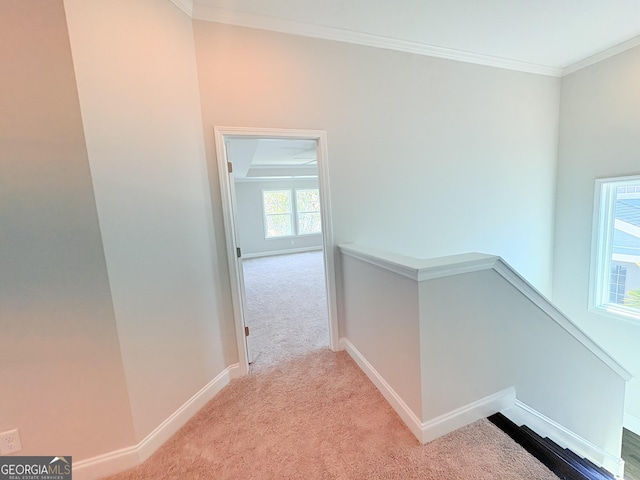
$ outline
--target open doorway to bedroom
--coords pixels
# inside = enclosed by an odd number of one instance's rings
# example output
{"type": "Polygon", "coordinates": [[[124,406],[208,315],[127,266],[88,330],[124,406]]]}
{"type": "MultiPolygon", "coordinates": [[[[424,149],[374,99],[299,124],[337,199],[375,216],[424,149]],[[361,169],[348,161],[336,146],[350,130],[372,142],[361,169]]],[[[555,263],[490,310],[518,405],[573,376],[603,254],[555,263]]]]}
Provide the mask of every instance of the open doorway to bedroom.
{"type": "Polygon", "coordinates": [[[331,250],[331,235],[326,167],[326,149],[323,132],[273,131],[248,132],[243,130],[216,128],[216,136],[223,205],[226,199],[225,218],[228,250],[236,254],[229,258],[236,319],[236,326],[244,335],[238,336],[240,351],[244,346],[247,362],[253,370],[269,368],[318,349],[327,348],[337,349],[333,287],[333,258],[331,250]],[[221,161],[227,166],[223,172],[221,161]]]}

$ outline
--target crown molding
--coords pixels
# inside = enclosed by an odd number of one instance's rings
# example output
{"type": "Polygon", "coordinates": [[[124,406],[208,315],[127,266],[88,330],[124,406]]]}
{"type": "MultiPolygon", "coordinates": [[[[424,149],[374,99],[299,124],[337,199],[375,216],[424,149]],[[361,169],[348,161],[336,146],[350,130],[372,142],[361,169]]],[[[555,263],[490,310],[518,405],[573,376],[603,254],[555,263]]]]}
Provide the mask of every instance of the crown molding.
{"type": "Polygon", "coordinates": [[[193,17],[194,5],[194,4],[193,0],[168,0],[172,3],[179,8],[190,17],[193,17]]]}
{"type": "Polygon", "coordinates": [[[561,76],[565,76],[604,60],[630,49],[640,45],[640,36],[637,36],[626,41],[600,52],[590,56],[564,68],[561,76]]]}
{"type": "MultiPolygon", "coordinates": [[[[327,26],[315,25],[278,18],[244,12],[233,11],[194,3],[192,17],[196,19],[290,34],[367,46],[452,60],[481,65],[549,76],[558,77],[564,72],[561,68],[535,64],[443,47],[359,32],[327,26]]],[[[170,0],[175,2],[179,0],[170,0]]]]}
{"type": "Polygon", "coordinates": [[[554,77],[562,77],[570,74],[640,45],[640,35],[563,68],[531,63],[422,43],[398,39],[333,27],[311,24],[245,12],[236,11],[200,4],[191,0],[169,0],[194,19],[308,37],[342,42],[415,54],[505,69],[554,77]]]}

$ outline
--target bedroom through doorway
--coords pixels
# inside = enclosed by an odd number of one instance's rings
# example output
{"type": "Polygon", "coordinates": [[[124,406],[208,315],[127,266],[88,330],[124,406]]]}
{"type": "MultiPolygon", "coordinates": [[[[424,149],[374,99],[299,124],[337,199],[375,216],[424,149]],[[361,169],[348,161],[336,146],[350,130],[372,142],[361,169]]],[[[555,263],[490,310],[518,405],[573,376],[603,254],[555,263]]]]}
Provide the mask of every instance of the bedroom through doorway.
{"type": "Polygon", "coordinates": [[[225,178],[221,178],[223,198],[228,200],[225,218],[228,250],[237,254],[229,258],[234,297],[236,328],[245,335],[239,336],[239,350],[245,348],[248,371],[269,368],[323,348],[337,349],[333,287],[333,255],[324,248],[331,236],[326,168],[323,176],[322,166],[324,137],[323,132],[281,131],[262,134],[237,132],[225,133],[221,128],[216,130],[218,152],[223,141],[222,157],[219,161],[219,172],[222,172],[221,160],[226,164],[225,178]]]}

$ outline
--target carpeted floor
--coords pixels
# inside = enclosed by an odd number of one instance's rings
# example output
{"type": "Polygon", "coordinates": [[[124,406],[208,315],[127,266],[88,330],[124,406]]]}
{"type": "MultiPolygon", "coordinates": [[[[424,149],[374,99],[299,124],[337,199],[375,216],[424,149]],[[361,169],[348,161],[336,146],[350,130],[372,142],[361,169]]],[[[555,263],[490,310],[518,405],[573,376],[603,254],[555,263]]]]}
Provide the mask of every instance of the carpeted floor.
{"type": "Polygon", "coordinates": [[[326,293],[322,250],[302,253],[243,260],[243,268],[247,309],[246,322],[250,329],[249,346],[253,355],[252,373],[267,368],[283,361],[290,360],[309,352],[328,347],[328,319],[326,293]]]}
{"type": "MultiPolygon", "coordinates": [[[[187,480],[232,479],[363,479],[504,480],[558,480],[554,475],[502,432],[486,420],[482,420],[425,445],[419,444],[377,390],[345,352],[334,353],[326,349],[326,330],[322,342],[319,335],[311,335],[312,343],[305,347],[302,339],[296,347],[290,335],[279,332],[267,350],[262,350],[256,338],[256,365],[251,374],[233,381],[214,398],[183,428],[141,466],[109,478],[116,480],[155,479],[187,480]],[[293,347],[285,353],[275,345],[293,347]]],[[[327,314],[313,314],[300,306],[300,315],[319,317],[327,314]]],[[[270,290],[256,295],[266,297],[277,294],[277,289],[270,290]]],[[[302,278],[288,280],[291,284],[304,283],[302,278]]],[[[308,299],[317,297],[308,291],[308,299]]],[[[272,264],[264,273],[273,271],[272,264]]]]}

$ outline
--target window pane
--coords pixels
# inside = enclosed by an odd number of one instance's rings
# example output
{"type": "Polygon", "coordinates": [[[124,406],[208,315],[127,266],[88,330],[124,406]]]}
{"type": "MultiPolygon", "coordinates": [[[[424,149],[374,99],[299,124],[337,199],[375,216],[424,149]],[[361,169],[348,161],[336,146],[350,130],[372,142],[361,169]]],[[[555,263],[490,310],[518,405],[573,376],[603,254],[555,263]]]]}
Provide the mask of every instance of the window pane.
{"type": "Polygon", "coordinates": [[[266,215],[277,214],[291,213],[291,190],[282,190],[280,191],[263,191],[264,210],[266,215]]]}
{"type": "Polygon", "coordinates": [[[602,182],[601,199],[599,247],[600,256],[598,260],[602,266],[599,273],[601,280],[599,296],[602,308],[624,309],[627,313],[636,312],[640,315],[640,187],[640,179],[636,180],[627,178],[602,182]]]}
{"type": "Polygon", "coordinates": [[[298,226],[299,230],[298,234],[304,234],[321,233],[321,217],[319,211],[314,213],[300,213],[298,216],[299,224],[298,226]]]}
{"type": "Polygon", "coordinates": [[[296,191],[296,203],[298,223],[298,234],[302,235],[306,234],[321,233],[320,197],[319,199],[319,189],[301,189],[296,191]]]}
{"type": "Polygon", "coordinates": [[[640,292],[640,250],[640,193],[636,193],[636,185],[621,187],[616,188],[615,215],[612,249],[612,276],[610,288],[610,292],[616,291],[615,300],[609,300],[613,303],[622,304],[632,308],[639,309],[640,305],[637,299],[640,292]]]}
{"type": "Polygon", "coordinates": [[[609,302],[616,304],[623,304],[626,290],[626,268],[622,265],[612,265],[610,281],[609,296],[609,302]]]}
{"type": "Polygon", "coordinates": [[[293,234],[292,229],[291,215],[287,214],[283,215],[270,215],[266,216],[266,235],[268,238],[285,236],[289,236],[293,234]]]}
{"type": "Polygon", "coordinates": [[[304,190],[296,190],[297,204],[297,208],[299,213],[314,212],[320,212],[320,206],[319,193],[318,189],[306,189],[304,190]]]}
{"type": "Polygon", "coordinates": [[[272,190],[270,191],[263,191],[263,203],[265,223],[265,234],[266,238],[280,237],[293,235],[292,206],[292,194],[291,190],[272,190]]]}

